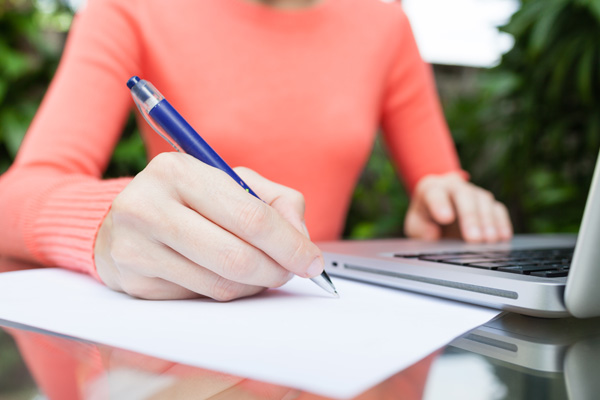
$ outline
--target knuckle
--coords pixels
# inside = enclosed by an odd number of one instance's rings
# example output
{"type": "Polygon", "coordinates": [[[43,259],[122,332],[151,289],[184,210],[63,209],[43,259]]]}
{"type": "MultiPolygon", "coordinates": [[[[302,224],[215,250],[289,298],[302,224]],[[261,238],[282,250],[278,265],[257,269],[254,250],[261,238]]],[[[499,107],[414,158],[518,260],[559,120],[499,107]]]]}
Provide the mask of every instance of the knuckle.
{"type": "Polygon", "coordinates": [[[130,191],[126,189],[115,197],[112,203],[111,208],[111,213],[114,215],[118,215],[123,213],[127,213],[131,211],[134,211],[139,208],[135,198],[135,196],[130,195],[130,191]]]}
{"type": "Polygon", "coordinates": [[[292,189],[290,189],[289,195],[288,195],[292,203],[295,204],[303,209],[305,208],[305,199],[304,195],[300,192],[296,190],[292,189]]]}
{"type": "Polygon", "coordinates": [[[278,278],[274,281],[272,285],[268,286],[274,288],[283,286],[285,284],[289,281],[294,277],[294,274],[288,271],[282,270],[282,271],[278,278]]]}
{"type": "Polygon", "coordinates": [[[112,203],[108,214],[113,222],[113,226],[120,227],[125,230],[131,228],[139,231],[146,229],[150,226],[158,225],[163,226],[169,220],[160,204],[163,200],[157,196],[155,192],[148,192],[147,187],[136,185],[132,185],[132,181],[120,194],[116,196],[112,203]]]}
{"type": "Polygon", "coordinates": [[[423,196],[424,202],[428,205],[432,205],[439,204],[444,198],[444,192],[440,192],[439,190],[428,190],[423,196]]]}
{"type": "Polygon", "coordinates": [[[478,218],[477,214],[474,210],[468,209],[470,210],[465,210],[461,213],[460,218],[461,223],[466,224],[474,224],[478,222],[478,218]]]}
{"type": "Polygon", "coordinates": [[[233,300],[240,297],[240,292],[239,285],[220,276],[215,282],[212,287],[208,295],[215,300],[225,302],[233,300]]]}
{"type": "Polygon", "coordinates": [[[495,208],[496,213],[503,217],[508,217],[509,213],[507,208],[504,204],[500,202],[496,202],[494,205],[494,210],[495,208]]]}
{"type": "Polygon", "coordinates": [[[450,191],[455,195],[473,195],[475,187],[472,183],[459,179],[455,179],[450,182],[448,186],[450,191]]]}
{"type": "Polygon", "coordinates": [[[144,172],[150,173],[151,175],[163,178],[182,175],[185,171],[185,167],[182,162],[183,158],[180,154],[172,152],[163,152],[154,157],[148,164],[144,170],[144,172]]]}
{"type": "Polygon", "coordinates": [[[233,168],[235,172],[239,174],[237,175],[244,174],[252,174],[256,173],[252,170],[244,166],[237,166],[233,168]]]}
{"type": "Polygon", "coordinates": [[[145,244],[140,241],[138,235],[134,234],[129,230],[121,227],[114,227],[110,235],[110,239],[107,243],[105,251],[112,264],[121,271],[126,272],[133,272],[138,271],[144,267],[152,257],[149,250],[145,244]]]}
{"type": "Polygon", "coordinates": [[[260,202],[250,201],[246,201],[237,213],[237,220],[236,225],[242,233],[248,236],[253,236],[257,235],[265,229],[265,225],[269,225],[271,215],[267,206],[260,202]]]}
{"type": "Polygon", "coordinates": [[[156,168],[160,170],[171,167],[175,168],[179,164],[177,154],[173,152],[163,152],[158,154],[149,162],[148,166],[152,168],[156,168]]]}
{"type": "Polygon", "coordinates": [[[419,195],[423,195],[431,186],[435,184],[437,177],[433,175],[428,175],[420,179],[415,188],[415,194],[419,195]]]}
{"type": "Polygon", "coordinates": [[[478,193],[481,198],[486,201],[492,201],[494,200],[494,196],[490,191],[483,189],[479,189],[478,193]]]}
{"type": "Polygon", "coordinates": [[[285,284],[295,276],[293,273],[279,266],[276,270],[269,274],[268,279],[260,283],[260,286],[268,288],[275,288],[283,286],[285,284]]]}
{"type": "Polygon", "coordinates": [[[133,297],[143,299],[151,299],[153,290],[147,282],[143,282],[139,280],[135,279],[124,279],[121,283],[121,289],[127,294],[133,297]]]}
{"type": "Polygon", "coordinates": [[[445,175],[449,181],[453,182],[456,184],[469,184],[469,182],[464,179],[459,173],[455,172],[450,172],[445,175]]]}
{"type": "Polygon", "coordinates": [[[237,281],[245,281],[250,274],[250,267],[253,263],[251,261],[247,251],[243,248],[238,246],[232,246],[219,251],[217,258],[217,262],[223,276],[229,279],[233,279],[237,281]]]}
{"type": "Polygon", "coordinates": [[[154,213],[150,211],[155,208],[150,198],[141,195],[140,191],[127,187],[120,194],[116,196],[111,205],[110,214],[116,225],[123,224],[127,222],[147,220],[149,216],[154,215],[154,213]]]}
{"type": "Polygon", "coordinates": [[[123,235],[120,229],[116,228],[111,233],[111,240],[109,246],[109,254],[111,258],[115,263],[119,264],[127,260],[131,257],[132,252],[135,248],[132,243],[128,240],[127,235],[123,235]]]}
{"type": "Polygon", "coordinates": [[[306,240],[302,238],[298,239],[292,248],[286,261],[285,261],[287,265],[294,266],[301,264],[307,257],[309,253],[309,247],[306,240]]]}

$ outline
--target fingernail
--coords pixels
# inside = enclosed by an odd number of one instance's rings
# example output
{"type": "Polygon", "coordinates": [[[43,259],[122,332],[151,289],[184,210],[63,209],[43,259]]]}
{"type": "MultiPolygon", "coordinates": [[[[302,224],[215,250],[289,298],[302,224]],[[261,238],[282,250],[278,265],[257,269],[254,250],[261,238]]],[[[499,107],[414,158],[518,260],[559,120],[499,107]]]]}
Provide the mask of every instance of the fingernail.
{"type": "Polygon", "coordinates": [[[308,278],[309,277],[313,277],[318,275],[321,274],[324,268],[324,263],[321,257],[316,257],[310,265],[306,273],[308,278]]]}

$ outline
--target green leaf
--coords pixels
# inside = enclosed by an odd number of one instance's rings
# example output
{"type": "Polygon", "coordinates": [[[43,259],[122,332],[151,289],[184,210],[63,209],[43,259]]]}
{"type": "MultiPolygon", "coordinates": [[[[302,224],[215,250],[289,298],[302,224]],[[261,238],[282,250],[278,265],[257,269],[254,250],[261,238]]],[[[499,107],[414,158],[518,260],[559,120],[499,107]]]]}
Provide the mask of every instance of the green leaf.
{"type": "Polygon", "coordinates": [[[581,97],[584,102],[589,103],[592,101],[592,93],[593,89],[592,84],[594,64],[594,52],[592,48],[586,50],[579,60],[579,64],[577,70],[577,80],[579,91],[581,97]]]}
{"type": "Polygon", "coordinates": [[[538,57],[541,52],[546,48],[552,45],[555,35],[553,29],[557,19],[567,3],[562,0],[546,0],[546,6],[533,26],[529,48],[530,52],[534,59],[538,57]]]}
{"type": "Polygon", "coordinates": [[[590,11],[594,16],[599,23],[600,21],[600,0],[578,0],[577,2],[588,7],[590,11]]]}

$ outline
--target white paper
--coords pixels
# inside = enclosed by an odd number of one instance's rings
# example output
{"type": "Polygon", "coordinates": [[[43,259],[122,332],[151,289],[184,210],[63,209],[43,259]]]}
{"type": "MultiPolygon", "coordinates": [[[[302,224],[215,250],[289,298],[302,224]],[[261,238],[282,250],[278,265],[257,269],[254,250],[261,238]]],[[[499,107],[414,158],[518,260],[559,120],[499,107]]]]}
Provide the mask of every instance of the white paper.
{"type": "Polygon", "coordinates": [[[268,291],[259,296],[225,303],[204,299],[176,301],[151,301],[135,299],[123,294],[114,292],[87,276],[59,269],[41,269],[0,274],[0,319],[6,320],[154,356],[159,358],[266,382],[292,387],[331,397],[344,398],[355,396],[421,359],[460,335],[486,322],[497,315],[498,311],[340,279],[334,279],[341,298],[334,299],[307,279],[295,278],[282,288],[268,291]]]}

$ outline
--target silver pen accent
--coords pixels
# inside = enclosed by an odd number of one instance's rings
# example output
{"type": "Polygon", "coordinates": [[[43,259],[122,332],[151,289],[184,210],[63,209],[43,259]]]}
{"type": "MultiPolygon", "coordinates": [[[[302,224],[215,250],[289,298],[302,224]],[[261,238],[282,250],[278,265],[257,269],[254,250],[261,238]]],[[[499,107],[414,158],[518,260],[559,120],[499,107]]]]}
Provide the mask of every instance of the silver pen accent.
{"type": "Polygon", "coordinates": [[[310,279],[320,287],[329,293],[333,295],[338,298],[340,297],[330,278],[324,270],[321,274],[310,279]]]}

